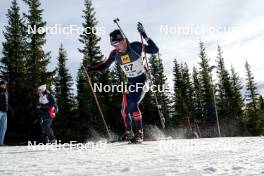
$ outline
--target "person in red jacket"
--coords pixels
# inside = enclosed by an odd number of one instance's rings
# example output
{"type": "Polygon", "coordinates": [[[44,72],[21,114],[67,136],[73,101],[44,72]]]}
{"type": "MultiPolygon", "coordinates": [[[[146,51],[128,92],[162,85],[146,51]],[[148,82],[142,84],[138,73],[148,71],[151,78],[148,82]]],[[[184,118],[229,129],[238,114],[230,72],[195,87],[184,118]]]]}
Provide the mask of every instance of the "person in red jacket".
{"type": "Polygon", "coordinates": [[[38,87],[38,95],[39,95],[37,104],[37,108],[39,111],[39,119],[42,129],[43,133],[47,136],[46,142],[49,143],[55,143],[56,141],[56,139],[53,131],[51,127],[52,123],[52,115],[50,111],[51,109],[55,107],[55,101],[54,97],[50,94],[46,87],[46,85],[43,85],[38,87]]]}

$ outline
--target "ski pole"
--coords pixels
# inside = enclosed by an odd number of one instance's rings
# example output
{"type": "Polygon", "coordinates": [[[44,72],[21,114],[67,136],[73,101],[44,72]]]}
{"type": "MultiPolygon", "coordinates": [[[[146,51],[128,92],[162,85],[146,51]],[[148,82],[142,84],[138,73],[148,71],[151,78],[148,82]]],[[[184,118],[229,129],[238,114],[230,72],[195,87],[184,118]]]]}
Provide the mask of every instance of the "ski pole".
{"type": "Polygon", "coordinates": [[[113,20],[114,24],[115,22],[116,24],[124,37],[128,40],[125,34],[120,26],[118,22],[120,21],[119,18],[117,18],[113,20]]]}
{"type": "Polygon", "coordinates": [[[83,64],[82,66],[83,70],[83,74],[87,81],[92,91],[94,99],[95,99],[97,107],[99,111],[101,117],[103,121],[104,125],[105,126],[108,137],[111,141],[111,138],[112,140],[111,135],[108,128],[103,114],[98,100],[96,94],[93,89],[90,77],[86,68],[83,64]]]}
{"type": "Polygon", "coordinates": [[[196,123],[195,122],[196,126],[198,132],[199,138],[203,136],[202,135],[198,124],[196,123]]]}
{"type": "Polygon", "coordinates": [[[189,112],[186,117],[187,117],[187,119],[188,125],[192,136],[194,133],[194,131],[191,124],[190,119],[189,112]]]}
{"type": "MultiPolygon", "coordinates": [[[[151,76],[150,70],[147,59],[146,54],[144,42],[142,34],[140,34],[142,46],[143,54],[144,52],[143,61],[145,60],[147,69],[147,72],[149,76],[151,86],[152,84],[153,86],[153,82],[151,76]]],[[[161,108],[158,102],[157,96],[155,91],[154,93],[153,91],[156,106],[157,108],[160,119],[160,122],[163,129],[165,128],[165,119],[163,113],[161,112],[161,108]]]]}

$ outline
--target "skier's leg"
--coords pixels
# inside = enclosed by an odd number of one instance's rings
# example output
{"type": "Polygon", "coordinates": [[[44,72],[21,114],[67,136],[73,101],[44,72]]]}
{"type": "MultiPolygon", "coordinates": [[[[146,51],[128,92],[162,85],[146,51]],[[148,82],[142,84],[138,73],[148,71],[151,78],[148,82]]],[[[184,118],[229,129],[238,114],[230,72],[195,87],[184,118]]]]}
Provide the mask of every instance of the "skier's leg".
{"type": "Polygon", "coordinates": [[[51,127],[51,123],[52,123],[51,119],[44,119],[43,121],[42,128],[43,132],[48,136],[48,138],[50,141],[55,140],[54,132],[53,131],[51,127]]]}
{"type": "Polygon", "coordinates": [[[132,116],[135,126],[135,130],[134,128],[135,133],[134,138],[131,140],[129,140],[133,143],[142,143],[143,141],[143,130],[142,121],[142,117],[139,107],[138,109],[138,105],[137,102],[132,103],[134,104],[132,111],[132,116]]]}
{"type": "Polygon", "coordinates": [[[0,112],[0,145],[3,145],[4,143],[5,134],[7,129],[7,114],[4,112],[0,112]]]}
{"type": "Polygon", "coordinates": [[[133,98],[132,98],[133,100],[131,104],[132,104],[131,110],[132,114],[131,113],[132,117],[133,121],[134,121],[136,130],[141,130],[143,128],[142,125],[142,116],[141,112],[139,108],[139,105],[142,100],[144,97],[145,93],[143,89],[144,88],[140,89],[136,92],[133,93],[133,98]]]}
{"type": "Polygon", "coordinates": [[[132,122],[131,117],[129,112],[129,108],[130,102],[128,102],[128,95],[130,94],[124,93],[123,96],[122,109],[121,111],[125,127],[126,131],[131,131],[132,129],[132,122]]]}
{"type": "Polygon", "coordinates": [[[130,104],[131,104],[129,100],[129,94],[125,93],[123,95],[122,109],[121,111],[125,127],[126,131],[125,132],[121,137],[119,140],[125,141],[127,140],[131,140],[134,136],[132,129],[132,121],[129,111],[130,113],[130,104]]]}
{"type": "Polygon", "coordinates": [[[135,126],[135,130],[143,129],[142,128],[142,116],[140,111],[138,107],[136,110],[135,108],[133,112],[132,113],[132,118],[134,122],[135,126]]]}
{"type": "Polygon", "coordinates": [[[133,92],[132,97],[131,108],[132,116],[135,126],[135,135],[133,139],[130,141],[133,143],[142,143],[143,141],[143,134],[142,117],[141,112],[139,108],[139,104],[140,102],[143,98],[145,93],[143,89],[144,88],[140,89],[136,92],[133,92]]]}

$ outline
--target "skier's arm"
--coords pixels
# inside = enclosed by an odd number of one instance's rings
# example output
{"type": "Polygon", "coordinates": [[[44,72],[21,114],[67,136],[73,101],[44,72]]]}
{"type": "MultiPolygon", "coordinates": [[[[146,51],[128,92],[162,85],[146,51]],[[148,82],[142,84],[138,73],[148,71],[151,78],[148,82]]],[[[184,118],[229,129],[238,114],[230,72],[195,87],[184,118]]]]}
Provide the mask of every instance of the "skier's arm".
{"type": "Polygon", "coordinates": [[[155,54],[159,52],[159,48],[157,46],[147,35],[143,26],[140,22],[138,22],[137,27],[137,29],[140,34],[146,41],[148,45],[144,45],[143,48],[144,46],[144,51],[149,54],[155,54]]]}
{"type": "Polygon", "coordinates": [[[156,45],[150,38],[146,38],[145,40],[147,41],[148,45],[144,45],[145,52],[149,54],[155,54],[159,52],[159,49],[156,45]]]}
{"type": "Polygon", "coordinates": [[[117,50],[113,50],[110,54],[108,58],[109,59],[107,59],[101,63],[98,64],[93,66],[92,69],[93,70],[97,71],[105,69],[110,67],[111,65],[115,60],[115,56],[117,52],[117,50]]]}

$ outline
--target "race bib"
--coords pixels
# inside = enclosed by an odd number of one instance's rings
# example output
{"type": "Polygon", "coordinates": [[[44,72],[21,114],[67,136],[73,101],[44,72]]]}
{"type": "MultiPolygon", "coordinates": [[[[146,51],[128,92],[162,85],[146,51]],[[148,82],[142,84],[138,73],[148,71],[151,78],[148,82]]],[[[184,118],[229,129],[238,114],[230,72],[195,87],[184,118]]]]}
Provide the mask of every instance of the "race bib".
{"type": "Polygon", "coordinates": [[[122,69],[128,78],[129,76],[130,78],[140,76],[143,72],[144,74],[144,67],[143,62],[141,58],[140,58],[136,60],[137,61],[129,62],[125,64],[120,65],[122,69]]]}

